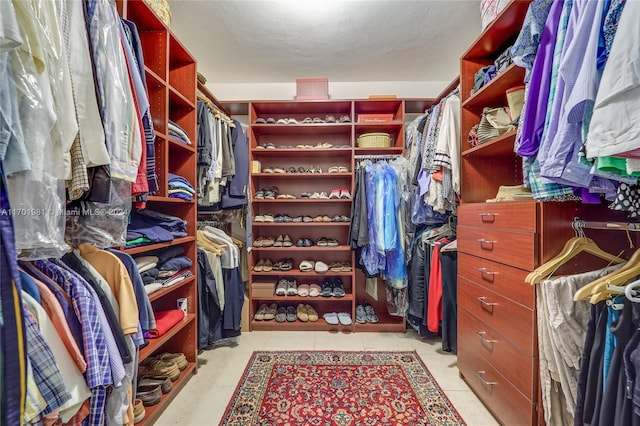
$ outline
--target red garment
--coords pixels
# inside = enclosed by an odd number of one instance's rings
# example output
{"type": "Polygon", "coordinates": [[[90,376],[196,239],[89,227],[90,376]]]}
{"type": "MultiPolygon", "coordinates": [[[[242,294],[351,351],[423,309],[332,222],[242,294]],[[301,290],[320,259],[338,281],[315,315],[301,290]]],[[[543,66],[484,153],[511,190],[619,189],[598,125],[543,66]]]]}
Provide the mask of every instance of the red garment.
{"type": "Polygon", "coordinates": [[[156,325],[156,329],[148,331],[151,338],[157,338],[163,335],[171,329],[175,325],[185,318],[185,313],[181,310],[171,310],[167,311],[161,311],[155,313],[156,325]]]}
{"type": "Polygon", "coordinates": [[[427,326],[428,330],[434,333],[438,332],[443,315],[442,314],[442,291],[443,285],[442,280],[441,265],[439,255],[440,246],[449,242],[446,238],[441,238],[434,246],[432,251],[429,278],[427,313],[427,326]]]}

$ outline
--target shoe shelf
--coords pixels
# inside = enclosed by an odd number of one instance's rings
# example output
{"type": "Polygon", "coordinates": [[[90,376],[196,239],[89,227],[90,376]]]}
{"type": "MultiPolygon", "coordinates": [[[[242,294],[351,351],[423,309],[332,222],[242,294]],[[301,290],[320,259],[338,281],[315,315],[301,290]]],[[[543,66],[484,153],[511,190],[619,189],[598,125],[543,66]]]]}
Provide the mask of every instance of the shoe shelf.
{"type": "Polygon", "coordinates": [[[291,251],[312,252],[316,251],[320,252],[331,251],[351,251],[350,246],[344,245],[335,246],[331,247],[319,246],[303,247],[299,247],[295,246],[287,247],[256,247],[252,248],[252,251],[261,252],[261,251],[268,252],[282,252],[291,251]]]}
{"type": "Polygon", "coordinates": [[[324,277],[351,277],[353,272],[338,272],[328,271],[325,273],[307,272],[303,272],[298,269],[293,269],[288,271],[275,271],[259,272],[253,271],[250,273],[254,276],[266,276],[273,277],[278,276],[299,277],[302,279],[320,279],[324,277]]]}
{"type": "Polygon", "coordinates": [[[462,153],[462,156],[466,158],[475,157],[514,157],[515,155],[513,148],[515,143],[516,131],[514,130],[491,140],[485,143],[468,149],[462,153]]]}
{"type": "Polygon", "coordinates": [[[195,327],[195,323],[196,314],[187,314],[184,319],[179,322],[175,325],[163,335],[157,338],[149,339],[149,344],[139,351],[139,362],[141,362],[156,352],[159,348],[163,346],[173,338],[177,334],[186,327],[190,325],[195,327]]]}
{"type": "MultiPolygon", "coordinates": [[[[400,99],[344,100],[342,101],[266,101],[250,102],[248,106],[250,155],[252,161],[260,161],[261,172],[251,173],[250,194],[277,188],[277,193],[293,195],[296,199],[252,199],[253,217],[268,215],[287,215],[292,218],[342,215],[350,217],[353,199],[301,198],[302,193],[324,192],[330,194],[332,190],[344,187],[353,195],[355,154],[401,154],[404,149],[404,101],[400,99]],[[359,135],[374,132],[389,133],[393,139],[389,148],[359,148],[356,141],[359,135]],[[322,173],[301,173],[285,172],[291,167],[308,170],[313,167],[322,169],[322,173]],[[340,173],[328,173],[329,167],[344,167],[340,173]],[[302,123],[307,118],[324,120],[324,123],[302,123]],[[260,123],[269,119],[277,123],[260,123]],[[270,167],[274,173],[263,171],[270,167]],[[289,123],[290,119],[295,119],[298,123],[289,123]]],[[[289,234],[294,245],[290,247],[254,247],[249,254],[250,283],[249,288],[250,330],[354,330],[355,325],[345,326],[327,324],[322,318],[323,313],[336,312],[347,312],[355,323],[356,300],[364,299],[365,279],[357,278],[355,268],[348,272],[301,272],[297,267],[302,260],[322,261],[326,263],[343,262],[355,263],[355,256],[347,244],[350,222],[261,222],[252,221],[253,239],[274,238],[278,234],[289,234]],[[258,286],[254,297],[253,284],[284,278],[295,279],[300,283],[322,281],[327,277],[341,277],[348,292],[344,298],[315,298],[295,296],[271,296],[264,298],[258,286]],[[319,312],[320,319],[316,322],[281,323],[255,320],[254,315],[262,302],[285,304],[307,303],[319,312]],[[274,262],[287,257],[292,258],[294,269],[287,271],[254,271],[253,267],[261,260],[269,259],[274,262]],[[298,247],[294,244],[300,238],[310,238],[313,242],[322,237],[335,239],[341,244],[336,247],[298,247]]],[[[382,311],[381,304],[375,311],[382,311]]],[[[386,327],[382,321],[381,331],[386,327]]]]}
{"type": "Polygon", "coordinates": [[[335,325],[328,324],[324,319],[319,318],[318,321],[312,322],[303,322],[298,320],[294,322],[287,322],[279,323],[274,320],[264,321],[251,320],[251,326],[252,330],[257,331],[279,331],[277,330],[286,331],[353,331],[353,324],[349,326],[335,325]]]}
{"type": "Polygon", "coordinates": [[[181,372],[179,377],[173,382],[171,391],[163,395],[159,403],[151,406],[145,406],[145,416],[141,423],[136,424],[154,424],[160,417],[167,405],[173,401],[173,400],[186,384],[191,377],[196,373],[196,362],[189,362],[186,368],[181,372]]]}

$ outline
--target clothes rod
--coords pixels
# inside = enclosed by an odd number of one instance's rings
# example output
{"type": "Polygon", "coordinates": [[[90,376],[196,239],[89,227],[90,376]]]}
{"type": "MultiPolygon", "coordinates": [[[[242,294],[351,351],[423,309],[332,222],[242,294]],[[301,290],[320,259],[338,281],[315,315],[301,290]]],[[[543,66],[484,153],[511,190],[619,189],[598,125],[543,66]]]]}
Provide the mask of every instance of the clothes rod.
{"type": "Polygon", "coordinates": [[[613,222],[587,221],[578,221],[580,226],[585,229],[595,229],[612,230],[635,231],[640,231],[640,223],[613,222]]]}
{"type": "Polygon", "coordinates": [[[361,155],[354,155],[354,159],[390,159],[397,158],[401,156],[401,154],[363,154],[361,155]]]}

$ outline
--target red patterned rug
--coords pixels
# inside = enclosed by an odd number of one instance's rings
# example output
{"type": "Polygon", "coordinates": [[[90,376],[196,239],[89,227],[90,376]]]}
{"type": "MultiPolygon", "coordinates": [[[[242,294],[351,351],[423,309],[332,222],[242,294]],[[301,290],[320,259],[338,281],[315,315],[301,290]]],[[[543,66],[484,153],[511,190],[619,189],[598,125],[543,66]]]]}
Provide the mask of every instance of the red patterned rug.
{"type": "Polygon", "coordinates": [[[254,352],[219,425],[288,425],[292,426],[321,425],[351,426],[362,425],[376,426],[381,425],[465,425],[463,420],[430,373],[416,352],[271,351],[254,352]]]}

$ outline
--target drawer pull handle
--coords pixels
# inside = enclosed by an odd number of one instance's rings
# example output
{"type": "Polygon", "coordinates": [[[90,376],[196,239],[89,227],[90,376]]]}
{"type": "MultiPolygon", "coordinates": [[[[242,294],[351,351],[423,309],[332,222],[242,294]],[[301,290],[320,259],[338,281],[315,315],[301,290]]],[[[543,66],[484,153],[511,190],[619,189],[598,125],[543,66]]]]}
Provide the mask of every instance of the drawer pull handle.
{"type": "Polygon", "coordinates": [[[485,379],[484,374],[487,373],[483,370],[479,370],[481,371],[477,371],[476,374],[481,381],[485,386],[491,386],[496,385],[499,383],[494,381],[489,381],[485,379]]]}
{"type": "Polygon", "coordinates": [[[486,332],[476,332],[477,336],[482,340],[482,342],[491,344],[499,342],[497,340],[493,340],[485,338],[486,332]]]}
{"type": "Polygon", "coordinates": [[[496,272],[488,271],[486,268],[482,267],[480,268],[478,268],[478,270],[481,274],[486,275],[498,275],[499,273],[500,272],[496,272]]]}
{"type": "Polygon", "coordinates": [[[484,238],[479,238],[481,239],[477,239],[477,243],[478,241],[481,245],[488,244],[486,245],[490,244],[492,245],[498,242],[495,240],[488,240],[484,238]]]}
{"type": "Polygon", "coordinates": [[[498,303],[492,302],[488,302],[486,301],[486,297],[482,296],[478,297],[477,298],[477,299],[481,304],[485,306],[492,307],[498,305],[498,303]]]}
{"type": "Polygon", "coordinates": [[[483,213],[478,213],[478,217],[479,215],[481,219],[481,222],[486,223],[491,223],[495,222],[497,214],[499,213],[481,212],[483,213]]]}

